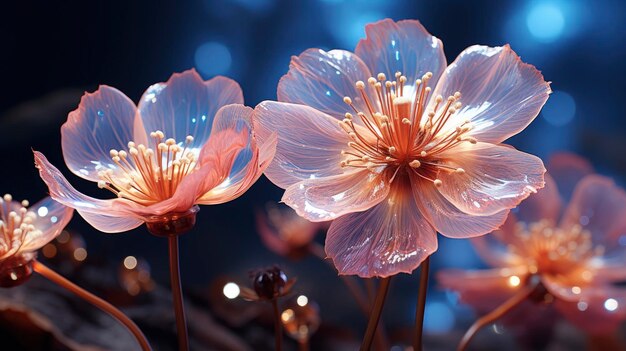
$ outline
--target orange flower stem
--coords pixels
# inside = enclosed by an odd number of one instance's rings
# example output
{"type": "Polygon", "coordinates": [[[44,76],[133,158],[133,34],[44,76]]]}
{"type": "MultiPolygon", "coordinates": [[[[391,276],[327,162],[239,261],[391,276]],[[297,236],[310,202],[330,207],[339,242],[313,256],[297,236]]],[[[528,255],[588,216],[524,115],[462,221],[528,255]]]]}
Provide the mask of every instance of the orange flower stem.
{"type": "Polygon", "coordinates": [[[168,237],[170,273],[170,278],[175,315],[178,339],[179,351],[188,351],[189,347],[187,327],[182,290],[180,275],[179,252],[179,243],[177,234],[168,237]]]}
{"type": "Polygon", "coordinates": [[[33,264],[33,269],[42,276],[56,284],[68,290],[84,300],[99,308],[117,320],[133,334],[143,351],[151,351],[152,349],[147,339],[137,325],[123,313],[111,304],[87,291],[75,284],[38,261],[34,259],[33,264]]]}
{"type": "Polygon", "coordinates": [[[275,341],[275,350],[277,351],[281,351],[282,349],[282,329],[281,318],[279,309],[278,304],[278,300],[276,297],[271,300],[273,308],[274,313],[274,317],[275,341]]]}
{"type": "Polygon", "coordinates": [[[429,272],[430,260],[430,255],[421,263],[420,278],[416,310],[415,325],[415,336],[413,348],[414,351],[421,351],[423,346],[423,324],[427,293],[428,285],[429,272]]]}
{"type": "Polygon", "coordinates": [[[386,298],[388,291],[391,277],[387,277],[381,279],[376,297],[370,315],[366,331],[361,346],[360,351],[369,351],[371,347],[377,327],[379,322],[386,298]]]}
{"type": "Polygon", "coordinates": [[[462,351],[466,350],[470,342],[477,332],[485,326],[494,322],[503,316],[515,307],[526,300],[535,290],[539,283],[534,283],[532,282],[525,285],[510,298],[501,305],[486,315],[478,319],[467,331],[464,335],[457,349],[458,351],[462,351]]]}

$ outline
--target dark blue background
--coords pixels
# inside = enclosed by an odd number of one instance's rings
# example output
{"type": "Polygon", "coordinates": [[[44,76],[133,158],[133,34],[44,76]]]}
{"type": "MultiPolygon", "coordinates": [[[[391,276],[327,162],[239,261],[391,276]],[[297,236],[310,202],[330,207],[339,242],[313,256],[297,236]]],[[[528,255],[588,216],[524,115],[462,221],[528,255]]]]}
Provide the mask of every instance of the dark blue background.
{"type": "MultiPolygon", "coordinates": [[[[148,85],[167,80],[171,73],[194,67],[207,79],[218,73],[234,78],[241,84],[247,105],[253,106],[264,99],[275,99],[277,81],[287,71],[290,57],[310,47],[354,49],[366,23],[388,17],[395,19],[418,18],[430,32],[443,41],[449,63],[469,44],[502,45],[509,42],[522,59],[540,69],[555,91],[538,118],[525,131],[510,140],[511,145],[546,159],[555,151],[570,150],[589,158],[596,168],[623,184],[626,167],[625,113],[626,75],[626,2],[614,0],[472,1],[309,0],[305,1],[271,0],[202,1],[165,2],[145,1],[22,1],[2,10],[0,17],[0,76],[2,87],[0,98],[0,146],[4,149],[0,182],[0,192],[35,201],[47,194],[33,166],[31,148],[44,152],[79,189],[94,195],[109,196],[69,172],[62,161],[59,128],[70,111],[76,108],[83,91],[94,91],[100,83],[118,88],[136,101],[148,85]]],[[[268,252],[255,234],[253,210],[279,198],[282,192],[263,177],[246,195],[228,204],[202,208],[195,231],[181,238],[183,279],[186,286],[204,286],[219,274],[228,274],[238,281],[247,280],[247,270],[276,262],[284,264],[289,274],[299,276],[298,290],[320,301],[324,320],[338,324],[350,317],[357,327],[364,325],[332,270],[313,259],[292,263],[268,252]],[[328,289],[334,289],[332,300],[328,298],[328,289]]],[[[104,256],[111,262],[120,262],[127,254],[147,258],[158,280],[167,283],[166,241],[150,236],[143,227],[128,233],[113,235],[98,234],[77,216],[70,226],[84,235],[90,256],[104,256]]],[[[433,280],[427,315],[427,330],[432,333],[463,327],[472,316],[454,303],[454,296],[437,290],[433,280]]],[[[386,319],[391,327],[412,324],[417,278],[403,275],[392,288],[386,319]]],[[[433,267],[474,267],[480,265],[468,242],[440,239],[440,248],[433,258],[433,267]]]]}

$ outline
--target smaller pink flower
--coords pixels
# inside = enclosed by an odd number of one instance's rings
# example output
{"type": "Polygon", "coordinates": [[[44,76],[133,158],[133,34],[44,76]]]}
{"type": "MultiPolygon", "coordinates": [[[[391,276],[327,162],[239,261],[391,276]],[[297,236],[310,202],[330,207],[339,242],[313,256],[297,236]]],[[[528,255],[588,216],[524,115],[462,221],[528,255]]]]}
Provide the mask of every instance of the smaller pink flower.
{"type": "Polygon", "coordinates": [[[265,211],[258,211],[256,217],[256,227],[262,241],[268,249],[279,255],[294,258],[299,258],[308,253],[310,244],[320,230],[327,228],[327,223],[323,222],[311,222],[297,215],[297,213],[288,207],[282,208],[272,205],[268,205],[265,211]]]}
{"type": "Polygon", "coordinates": [[[610,332],[626,319],[626,289],[615,284],[626,280],[626,248],[620,243],[626,232],[626,192],[617,186],[608,178],[593,174],[585,161],[570,155],[558,155],[548,167],[554,174],[567,175],[566,187],[577,177],[578,181],[569,204],[563,211],[556,183],[547,174],[545,188],[522,203],[516,212],[510,214],[505,224],[498,230],[489,235],[472,240],[479,254],[493,269],[477,271],[449,270],[439,272],[438,279],[442,286],[458,292],[462,301],[471,305],[480,313],[487,313],[503,303],[532,279],[540,279],[539,295],[534,294],[536,312],[547,303],[568,320],[579,327],[591,333],[601,333],[610,332]]]}
{"type": "Polygon", "coordinates": [[[333,221],[328,231],[325,249],[340,274],[352,274],[364,277],[386,277],[403,272],[410,273],[437,249],[437,232],[452,238],[468,238],[488,233],[503,224],[509,210],[543,185],[544,166],[539,158],[516,150],[501,143],[524,129],[537,115],[550,93],[549,85],[534,67],[522,62],[509,46],[498,47],[472,46],[464,50],[453,63],[447,64],[441,41],[427,32],[417,20],[395,21],[387,19],[366,26],[366,38],[361,40],[354,51],[309,49],[292,59],[288,72],[279,82],[277,94],[279,102],[264,101],[255,108],[259,140],[278,133],[276,158],[264,173],[272,182],[285,190],[282,200],[309,221],[333,221]]]}
{"type": "Polygon", "coordinates": [[[257,142],[253,128],[252,109],[243,105],[242,91],[236,81],[220,76],[204,82],[194,69],[172,76],[168,82],[155,84],[147,89],[137,106],[121,92],[109,86],[102,86],[94,93],[84,95],[77,110],[70,113],[67,122],[61,127],[63,156],[69,169],[78,176],[97,183],[99,188],[111,191],[118,198],[103,200],[87,196],[74,189],[59,171],[39,152],[35,152],[35,162],[54,199],[65,205],[76,209],[83,218],[98,230],[111,233],[130,230],[157,216],[169,216],[187,212],[196,204],[220,204],[234,199],[241,195],[258,179],[273,157],[275,150],[275,138],[265,138],[262,143],[257,142]]]}
{"type": "Polygon", "coordinates": [[[20,278],[16,267],[26,265],[36,257],[36,251],[55,238],[70,221],[73,214],[73,209],[62,205],[48,197],[29,207],[29,202],[25,200],[21,202],[14,201],[11,195],[7,194],[0,198],[0,286],[10,286],[13,280],[17,285],[20,278]]]}

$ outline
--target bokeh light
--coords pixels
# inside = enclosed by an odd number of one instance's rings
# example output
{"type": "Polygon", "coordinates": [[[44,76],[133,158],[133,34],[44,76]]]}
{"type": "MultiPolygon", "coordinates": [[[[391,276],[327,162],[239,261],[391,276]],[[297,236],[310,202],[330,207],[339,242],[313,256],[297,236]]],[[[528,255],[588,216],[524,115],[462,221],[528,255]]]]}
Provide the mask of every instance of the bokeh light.
{"type": "Polygon", "coordinates": [[[538,40],[544,42],[551,42],[559,38],[563,32],[565,25],[565,20],[563,12],[556,4],[546,3],[540,3],[530,8],[526,18],[526,24],[531,34],[538,40]]]}
{"type": "Polygon", "coordinates": [[[237,284],[232,282],[229,282],[225,284],[223,288],[223,295],[229,299],[234,299],[238,297],[240,293],[240,289],[238,285],[237,284]]]}
{"type": "Polygon", "coordinates": [[[228,73],[231,67],[232,59],[231,53],[227,46],[218,42],[211,41],[202,44],[196,49],[194,57],[195,67],[202,73],[209,76],[228,73]]]}

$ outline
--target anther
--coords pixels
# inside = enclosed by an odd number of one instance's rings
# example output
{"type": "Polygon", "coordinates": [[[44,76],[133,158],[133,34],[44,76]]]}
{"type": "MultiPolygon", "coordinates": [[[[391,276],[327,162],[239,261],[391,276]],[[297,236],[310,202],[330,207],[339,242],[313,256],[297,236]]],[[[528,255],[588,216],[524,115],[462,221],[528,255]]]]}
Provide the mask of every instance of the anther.
{"type": "Polygon", "coordinates": [[[24,207],[28,207],[29,205],[29,201],[27,200],[23,200],[21,203],[22,206],[24,207]]]}
{"type": "Polygon", "coordinates": [[[465,174],[465,170],[462,168],[457,168],[455,171],[455,173],[460,174],[465,174]]]}
{"type": "Polygon", "coordinates": [[[352,99],[351,98],[346,96],[346,97],[343,98],[344,103],[348,104],[349,105],[353,104],[352,103],[352,99]]]}
{"type": "Polygon", "coordinates": [[[386,79],[386,75],[384,73],[380,73],[377,75],[377,79],[380,81],[385,81],[386,79]]]}
{"type": "Polygon", "coordinates": [[[371,85],[375,85],[376,83],[376,79],[374,77],[370,77],[369,79],[368,77],[368,83],[371,85]]]}
{"type": "Polygon", "coordinates": [[[436,187],[441,187],[442,185],[442,181],[439,179],[435,179],[433,182],[436,187]]]}
{"type": "Polygon", "coordinates": [[[356,84],[355,83],[357,89],[361,89],[361,90],[365,88],[365,85],[363,81],[357,81],[356,84]]]}
{"type": "Polygon", "coordinates": [[[409,163],[409,165],[410,167],[415,168],[419,168],[421,166],[421,162],[418,160],[414,160],[409,163]]]}

